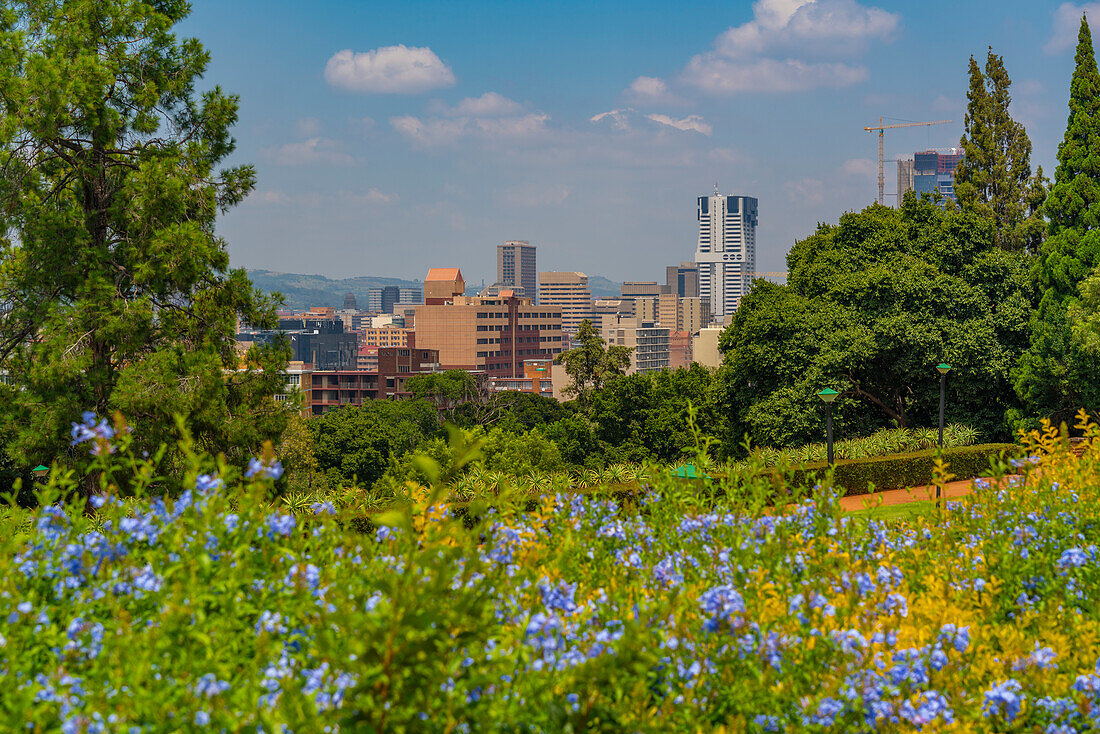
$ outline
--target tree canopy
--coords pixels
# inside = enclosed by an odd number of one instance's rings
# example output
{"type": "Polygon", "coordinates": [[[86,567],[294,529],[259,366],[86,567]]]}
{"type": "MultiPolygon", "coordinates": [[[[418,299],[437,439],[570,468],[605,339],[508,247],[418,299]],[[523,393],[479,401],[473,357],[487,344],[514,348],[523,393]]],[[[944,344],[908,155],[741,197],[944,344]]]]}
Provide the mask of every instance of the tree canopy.
{"type": "MultiPolygon", "coordinates": [[[[1095,357],[1082,348],[1081,342],[1073,336],[1069,312],[1078,308],[1081,285],[1100,265],[1100,81],[1089,25],[1083,16],[1075,58],[1076,66],[1071,80],[1067,129],[1059,148],[1054,182],[1043,210],[1049,218],[1049,231],[1032,274],[1042,292],[1039,307],[1033,318],[1033,337],[1029,348],[1022,356],[1014,376],[1016,391],[1034,413],[1069,423],[1079,408],[1094,412],[1100,408],[1100,379],[1095,368],[1095,357]]],[[[1021,414],[1018,422],[1028,422],[1021,414]]]]}
{"type": "Polygon", "coordinates": [[[960,145],[966,154],[956,169],[954,189],[959,206],[993,222],[994,242],[1005,249],[1037,251],[1045,232],[1045,223],[1042,218],[1042,205],[1047,193],[1041,166],[1033,177],[1030,162],[1032,145],[1024,127],[1010,116],[1010,81],[1001,56],[988,49],[984,75],[974,57],[970,58],[970,82],[964,132],[960,145]]]}
{"type": "Polygon", "coordinates": [[[0,16],[0,297],[7,311],[0,323],[0,359],[14,386],[4,396],[4,420],[14,433],[12,451],[24,461],[49,463],[65,446],[70,423],[86,409],[105,415],[117,410],[141,426],[141,441],[156,446],[174,430],[174,414],[184,415],[194,435],[214,451],[254,451],[263,440],[278,437],[288,414],[274,403],[287,353],[277,347],[237,355],[235,337],[238,320],[261,326],[274,326],[273,302],[253,289],[242,269],[231,269],[225,243],[215,232],[216,215],[241,201],[255,186],[252,166],[218,168],[235,148],[229,130],[237,122],[238,99],[215,86],[200,94],[195,89],[211,58],[196,39],[177,40],[171,29],[189,13],[188,2],[122,0],[21,0],[3,4],[0,16]]]}
{"type": "Polygon", "coordinates": [[[630,365],[631,348],[619,345],[607,346],[590,319],[585,319],[580,325],[573,341],[577,346],[559,355],[558,360],[565,368],[571,382],[564,392],[576,398],[581,407],[587,409],[592,393],[599,390],[607,380],[614,376],[623,374],[630,365]]]}
{"type": "Polygon", "coordinates": [[[822,406],[815,394],[826,386],[842,392],[834,407],[838,435],[866,435],[881,427],[932,425],[938,406],[938,362],[948,362],[954,367],[949,378],[948,416],[975,426],[987,437],[1004,435],[1004,404],[1015,404],[1008,373],[1028,341],[1028,324],[1034,298],[1028,275],[1029,257],[995,247],[992,224],[970,212],[943,210],[932,201],[907,195],[900,210],[876,205],[841,217],[837,225],[821,225],[815,234],[797,243],[788,255],[789,284],[758,283],[742,302],[719,344],[726,357],[719,375],[718,411],[727,416],[727,444],[747,434],[756,445],[789,446],[820,439],[822,406]]]}

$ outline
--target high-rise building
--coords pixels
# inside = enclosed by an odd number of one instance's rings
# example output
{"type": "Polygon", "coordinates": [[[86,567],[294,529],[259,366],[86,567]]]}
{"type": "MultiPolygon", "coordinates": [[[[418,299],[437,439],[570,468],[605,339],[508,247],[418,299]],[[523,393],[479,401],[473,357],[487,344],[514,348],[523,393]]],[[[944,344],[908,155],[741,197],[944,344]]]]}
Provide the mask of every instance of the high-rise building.
{"type": "Polygon", "coordinates": [[[350,292],[344,295],[343,309],[353,311],[357,310],[356,298],[354,294],[350,292]]]}
{"type": "Polygon", "coordinates": [[[709,301],[700,297],[687,297],[680,299],[680,315],[677,329],[694,335],[712,323],[709,301]]]}
{"type": "Polygon", "coordinates": [[[897,194],[896,201],[899,208],[906,193],[913,190],[914,186],[914,161],[911,159],[897,159],[897,194]]]}
{"type": "Polygon", "coordinates": [[[699,293],[698,266],[692,262],[682,262],[677,266],[666,266],[666,283],[669,292],[683,298],[698,297],[699,293]]]}
{"type": "Polygon", "coordinates": [[[395,305],[395,314],[397,311],[396,306],[403,305],[419,305],[424,303],[424,291],[422,287],[415,287],[407,288],[403,287],[398,289],[398,296],[395,305]]]}
{"type": "Polygon", "coordinates": [[[582,321],[593,318],[593,306],[591,294],[588,287],[588,279],[586,274],[579,272],[561,272],[553,271],[539,273],[539,303],[548,306],[556,306],[561,308],[562,329],[570,335],[574,334],[582,321]]]}
{"type": "Polygon", "coordinates": [[[699,295],[709,300],[712,316],[721,318],[732,314],[750,286],[755,269],[755,237],[758,220],[758,202],[756,198],[744,196],[720,195],[716,192],[713,196],[697,197],[697,218],[699,226],[699,237],[695,260],[698,266],[699,295]]]}
{"type": "Polygon", "coordinates": [[[509,241],[497,246],[497,284],[513,288],[517,296],[534,299],[537,304],[538,286],[536,258],[536,247],[525,241],[509,241]]]}
{"type": "Polygon", "coordinates": [[[431,303],[416,307],[414,339],[416,347],[439,350],[439,360],[444,369],[459,369],[484,372],[490,376],[519,378],[524,374],[524,363],[531,359],[553,359],[569,343],[563,333],[560,308],[545,303],[536,305],[530,299],[517,297],[509,289],[494,297],[471,297],[455,295],[444,303],[431,303]]]}
{"type": "Polygon", "coordinates": [[[368,310],[377,313],[392,313],[394,306],[398,301],[400,290],[397,286],[387,286],[379,288],[370,288],[368,292],[368,310]]]}
{"type": "Polygon", "coordinates": [[[955,201],[954,185],[955,171],[964,154],[962,148],[948,148],[944,153],[934,150],[930,150],[914,153],[913,162],[913,190],[919,195],[925,193],[933,194],[938,191],[945,199],[955,201]]]}

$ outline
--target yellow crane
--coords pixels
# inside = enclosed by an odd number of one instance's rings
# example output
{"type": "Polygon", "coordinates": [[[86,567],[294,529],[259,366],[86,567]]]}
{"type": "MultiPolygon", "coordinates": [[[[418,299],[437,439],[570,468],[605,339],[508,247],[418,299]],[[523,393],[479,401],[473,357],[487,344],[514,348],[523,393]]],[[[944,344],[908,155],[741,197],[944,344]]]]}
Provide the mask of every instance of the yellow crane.
{"type": "Polygon", "coordinates": [[[884,130],[888,129],[947,124],[952,123],[954,120],[949,120],[918,122],[911,122],[892,124],[887,125],[883,123],[884,118],[880,117],[879,126],[866,126],[862,129],[869,132],[878,130],[878,202],[880,205],[884,203],[884,174],[883,170],[884,156],[884,130]]]}

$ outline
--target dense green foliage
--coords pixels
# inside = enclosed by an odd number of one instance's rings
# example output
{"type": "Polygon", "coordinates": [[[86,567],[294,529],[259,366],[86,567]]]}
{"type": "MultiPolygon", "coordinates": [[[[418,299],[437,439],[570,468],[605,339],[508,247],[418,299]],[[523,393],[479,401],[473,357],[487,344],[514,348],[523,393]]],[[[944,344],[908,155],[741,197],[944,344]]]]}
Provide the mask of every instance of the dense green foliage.
{"type": "Polygon", "coordinates": [[[564,391],[577,400],[582,409],[587,409],[592,393],[599,390],[607,382],[615,376],[622,375],[631,363],[630,348],[618,345],[607,345],[594,326],[591,320],[585,319],[580,325],[577,332],[573,337],[573,342],[576,346],[558,355],[557,361],[563,365],[572,382],[564,391]]]}
{"type": "Polygon", "coordinates": [[[1049,219],[1049,234],[1039,253],[1034,275],[1042,292],[1039,307],[1033,318],[1033,334],[1030,347],[1021,359],[1014,377],[1016,389],[1029,410],[1013,414],[1018,424],[1026,425],[1028,416],[1037,414],[1068,421],[1078,409],[1094,410],[1100,406],[1100,375],[1095,368],[1095,359],[1072,334],[1073,324],[1068,313],[1079,304],[1079,286],[1100,266],[1100,134],[1100,81],[1089,24],[1082,18],[1070,90],[1068,126],[1058,152],[1059,163],[1044,211],[1049,219]]]}
{"type": "Polygon", "coordinates": [[[235,150],[229,131],[237,120],[238,100],[215,87],[196,92],[210,56],[195,39],[177,40],[171,29],[189,13],[188,3],[127,0],[16,0],[0,7],[0,299],[9,310],[0,322],[0,360],[12,383],[0,396],[0,416],[10,437],[9,452],[21,465],[47,464],[65,451],[70,424],[89,408],[104,416],[118,409],[144,429],[141,439],[154,448],[174,433],[179,414],[203,444],[240,458],[281,433],[287,414],[273,403],[286,357],[281,349],[252,350],[243,361],[234,348],[237,318],[258,325],[273,325],[273,303],[252,288],[243,270],[231,270],[225,243],[215,233],[216,214],[240,202],[254,187],[253,167],[218,168],[235,150]]]}
{"type": "Polygon", "coordinates": [[[815,393],[826,386],[842,390],[833,410],[838,435],[866,435],[880,428],[935,425],[940,381],[934,365],[944,361],[954,366],[948,378],[947,420],[972,424],[985,439],[1008,437],[1003,418],[1005,406],[1015,404],[1009,373],[1028,342],[1028,325],[1036,297],[1029,278],[1030,257],[995,247],[991,223],[967,211],[945,211],[933,202],[908,196],[899,209],[876,206],[843,215],[837,225],[821,225],[815,234],[797,243],[788,256],[789,280],[786,286],[757,281],[719,340],[726,360],[720,374],[720,412],[729,417],[724,438],[729,442],[747,434],[756,444],[795,446],[820,437],[823,408],[815,393]]]}
{"type": "Polygon", "coordinates": [[[970,83],[964,133],[960,143],[965,154],[956,171],[954,189],[960,207],[992,222],[995,244],[1006,249],[1037,251],[1047,228],[1040,212],[1047,193],[1041,166],[1032,178],[1030,163],[1032,144],[1023,126],[1010,116],[1010,81],[1001,57],[989,48],[984,74],[974,58],[970,58],[970,83]]]}
{"type": "MultiPolygon", "coordinates": [[[[868,492],[917,487],[928,484],[933,476],[936,462],[940,457],[949,465],[951,475],[957,480],[991,476],[996,472],[995,468],[1005,462],[1017,449],[1016,444],[983,444],[974,446],[926,450],[882,457],[844,460],[835,461],[831,477],[833,485],[848,495],[863,494],[868,492]]],[[[797,469],[792,474],[792,483],[799,485],[820,481],[826,476],[829,465],[823,461],[797,469]]]]}

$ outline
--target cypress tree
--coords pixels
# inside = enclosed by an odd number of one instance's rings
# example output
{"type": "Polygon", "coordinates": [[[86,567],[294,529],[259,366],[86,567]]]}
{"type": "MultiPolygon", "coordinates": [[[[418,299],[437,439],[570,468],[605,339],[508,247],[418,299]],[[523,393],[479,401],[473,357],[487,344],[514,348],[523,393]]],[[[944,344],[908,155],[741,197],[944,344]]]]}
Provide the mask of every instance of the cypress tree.
{"type": "Polygon", "coordinates": [[[1032,145],[1023,125],[1012,118],[1009,109],[1011,103],[1010,80],[1001,57],[989,48],[984,75],[974,58],[970,57],[968,103],[963,136],[960,143],[966,154],[956,170],[955,190],[960,207],[994,222],[994,233],[996,245],[1009,250],[1035,249],[1041,241],[1043,227],[1040,204],[1045,197],[1045,186],[1041,168],[1032,176],[1030,161],[1032,145]]]}
{"type": "Polygon", "coordinates": [[[1067,313],[1076,308],[1079,301],[1079,286],[1100,263],[1100,161],[1100,79],[1087,18],[1082,16],[1069,102],[1070,113],[1064,138],[1059,147],[1055,180],[1043,208],[1049,220],[1048,236],[1041,248],[1034,272],[1036,283],[1041,293],[1039,308],[1032,320],[1031,346],[1022,356],[1014,377],[1017,393],[1031,408],[1058,421],[1071,421],[1077,409],[1083,408],[1094,414],[1100,406],[1100,378],[1095,369],[1095,361],[1070,334],[1071,320],[1067,313]]]}

